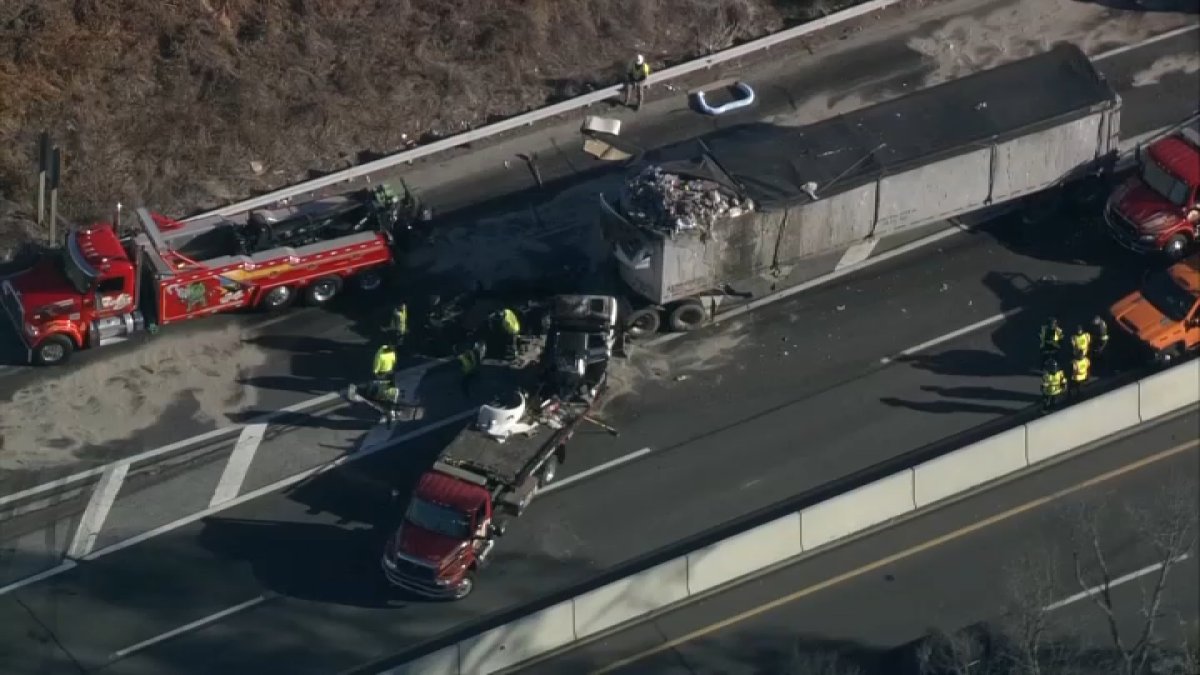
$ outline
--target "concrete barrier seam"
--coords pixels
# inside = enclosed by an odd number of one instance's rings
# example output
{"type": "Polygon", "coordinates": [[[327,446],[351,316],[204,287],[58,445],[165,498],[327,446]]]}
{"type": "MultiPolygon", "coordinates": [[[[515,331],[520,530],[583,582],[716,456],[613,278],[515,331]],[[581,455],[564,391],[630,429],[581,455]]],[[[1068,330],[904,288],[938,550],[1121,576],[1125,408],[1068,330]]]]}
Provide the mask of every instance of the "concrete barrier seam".
{"type": "MultiPolygon", "coordinates": [[[[920,507],[916,507],[916,468],[906,468],[910,475],[910,497],[914,508],[898,515],[807,549],[801,536],[801,553],[697,593],[691,593],[690,566],[685,553],[685,598],[677,602],[658,607],[591,635],[514,665],[521,666],[594,642],[621,630],[636,621],[644,621],[673,610],[682,605],[717,594],[737,585],[743,584],[826,551],[835,546],[842,546],[884,529],[962,500],[985,490],[989,490],[1062,463],[1099,447],[1168,422],[1191,412],[1191,408],[1200,400],[1186,401],[1172,412],[1156,416],[1151,422],[1138,421],[1102,438],[1089,440],[1068,451],[1052,455],[1036,463],[1029,463],[1028,444],[1028,425],[1021,425],[1026,448],[1025,466],[1019,469],[920,507]]],[[[1143,379],[1111,392],[1135,390],[1139,392],[1143,379]]],[[[803,529],[803,518],[798,518],[799,527],[803,529]]]]}

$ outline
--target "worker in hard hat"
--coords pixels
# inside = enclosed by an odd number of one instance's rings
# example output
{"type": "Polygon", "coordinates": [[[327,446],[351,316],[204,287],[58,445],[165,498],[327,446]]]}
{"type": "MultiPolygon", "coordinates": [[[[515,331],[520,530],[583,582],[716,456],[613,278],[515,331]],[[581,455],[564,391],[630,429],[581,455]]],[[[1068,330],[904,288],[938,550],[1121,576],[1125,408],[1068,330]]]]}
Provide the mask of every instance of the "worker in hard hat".
{"type": "Polygon", "coordinates": [[[1079,398],[1083,387],[1089,379],[1091,363],[1086,353],[1075,355],[1072,361],[1072,370],[1068,386],[1068,399],[1073,400],[1079,398]]]}
{"type": "Polygon", "coordinates": [[[521,326],[519,318],[515,311],[507,307],[496,312],[493,316],[493,320],[497,328],[497,332],[502,336],[506,359],[515,358],[517,351],[517,339],[521,330],[521,326]]]}
{"type": "Polygon", "coordinates": [[[395,347],[389,343],[383,343],[376,352],[373,362],[371,392],[373,398],[389,405],[394,405],[398,398],[399,393],[394,381],[394,374],[397,358],[395,347]]]}
{"type": "Polygon", "coordinates": [[[402,348],[408,335],[408,308],[406,303],[401,303],[393,309],[390,322],[388,328],[393,337],[395,346],[398,349],[402,348]]]}
{"type": "Polygon", "coordinates": [[[1042,394],[1042,414],[1048,413],[1061,398],[1067,385],[1067,377],[1055,359],[1047,359],[1044,365],[1041,388],[1042,394]]]}
{"type": "Polygon", "coordinates": [[[642,54],[637,54],[627,74],[626,84],[623,91],[624,95],[624,105],[633,106],[635,110],[640,110],[643,103],[645,90],[651,70],[649,65],[642,54]]]}
{"type": "Polygon", "coordinates": [[[1070,340],[1072,348],[1072,353],[1075,358],[1088,357],[1090,354],[1091,341],[1092,337],[1083,325],[1078,325],[1070,340]]]}
{"type": "Polygon", "coordinates": [[[1058,355],[1061,349],[1063,337],[1063,332],[1056,318],[1050,318],[1048,322],[1042,326],[1039,336],[1040,346],[1043,357],[1049,358],[1058,355]]]}
{"type": "Polygon", "coordinates": [[[470,398],[471,394],[471,384],[477,378],[480,366],[486,351],[485,344],[481,341],[477,341],[469,348],[457,356],[462,370],[462,391],[465,397],[470,398]]]}

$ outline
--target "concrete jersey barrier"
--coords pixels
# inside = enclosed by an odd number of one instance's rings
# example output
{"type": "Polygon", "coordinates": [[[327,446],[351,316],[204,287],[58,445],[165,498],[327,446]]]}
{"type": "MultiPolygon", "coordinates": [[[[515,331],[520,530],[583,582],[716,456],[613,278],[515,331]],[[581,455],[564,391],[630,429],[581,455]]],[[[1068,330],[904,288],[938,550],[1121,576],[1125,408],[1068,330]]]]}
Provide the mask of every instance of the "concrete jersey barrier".
{"type": "Polygon", "coordinates": [[[884,478],[630,576],[404,664],[382,671],[378,675],[488,675],[555,652],[578,641],[591,639],[644,616],[735,583],[804,554],[834,546],[921,509],[957,498],[979,487],[1043,463],[1117,433],[1200,404],[1200,360],[1193,360],[884,478]]]}

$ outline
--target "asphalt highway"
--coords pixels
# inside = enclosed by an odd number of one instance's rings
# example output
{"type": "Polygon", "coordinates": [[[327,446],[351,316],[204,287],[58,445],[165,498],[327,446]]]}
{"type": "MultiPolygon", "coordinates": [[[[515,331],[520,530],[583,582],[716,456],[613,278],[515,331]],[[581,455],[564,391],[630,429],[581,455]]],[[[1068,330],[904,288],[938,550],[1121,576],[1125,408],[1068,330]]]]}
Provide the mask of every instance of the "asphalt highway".
{"type": "MultiPolygon", "coordinates": [[[[1141,262],[1118,251],[1097,231],[1068,238],[1060,228],[1020,229],[1011,219],[983,232],[960,235],[739,319],[635,354],[624,380],[627,394],[609,404],[604,417],[622,431],[616,440],[598,431],[579,437],[562,478],[567,480],[647,447],[651,452],[545,495],[510,532],[475,596],[460,604],[432,604],[389,597],[376,570],[380,544],[393,513],[385,495],[392,484],[406,484],[454,432],[448,429],[282,493],[271,494],[0,598],[0,659],[21,674],[94,671],[117,673],[334,672],[447,636],[645,555],[666,555],[689,537],[912,450],[962,442],[1027,411],[1035,397],[1035,326],[1052,310],[1071,322],[1087,318],[1137,283],[1141,262]],[[898,356],[918,344],[927,346],[912,355],[898,356]]],[[[273,324],[287,357],[257,376],[298,398],[328,391],[349,360],[344,343],[359,325],[313,312],[273,324]]],[[[1115,59],[1151,61],[1189,46],[1165,41],[1115,59]]],[[[1159,84],[1127,89],[1126,100],[1173,93],[1180,82],[1165,75],[1159,84]]],[[[293,432],[297,446],[306,443],[303,429],[293,432]]]]}
{"type": "MultiPolygon", "coordinates": [[[[29,458],[0,464],[0,484],[6,492],[93,464],[173,442],[231,422],[238,422],[343,387],[368,357],[381,320],[378,305],[349,300],[329,311],[300,310],[280,318],[218,317],[166,329],[162,335],[84,354],[69,369],[51,372],[15,367],[0,373],[0,429],[6,453],[27,453],[29,458]],[[38,428],[35,411],[59,422],[38,428]]],[[[1040,6],[1040,2],[957,0],[904,17],[906,21],[872,26],[806,52],[776,51],[774,57],[730,65],[712,76],[745,75],[758,85],[759,102],[751,115],[809,121],[953,76],[965,68],[955,54],[933,53],[922,41],[931,33],[946,32],[951,43],[960,26],[978,23],[976,66],[1000,57],[982,47],[1007,31],[1004,6],[1040,6]]],[[[574,187],[580,196],[567,198],[559,183],[544,194],[529,194],[528,183],[488,180],[489,194],[470,191],[448,179],[455,162],[422,166],[406,177],[455,218],[484,225],[471,230],[455,227],[417,266],[443,280],[541,267],[562,257],[562,249],[579,243],[567,235],[501,250],[502,243],[517,240],[507,226],[530,226],[531,220],[555,230],[585,223],[578,204],[591,199],[593,189],[574,187]],[[442,264],[460,253],[468,239],[479,249],[460,264],[442,264]],[[508,218],[477,220],[485,211],[491,218],[519,203],[519,215],[508,218]],[[494,186],[504,186],[510,201],[496,197],[494,186]]],[[[1199,92],[1183,60],[1194,51],[1195,34],[1187,34],[1119,54],[1100,63],[1127,101],[1121,135],[1131,138],[1189,113],[1199,92]]],[[[1163,31],[1186,20],[1175,17],[1123,17],[1073,7],[1075,22],[1040,25],[1045,43],[1074,38],[1094,52],[1113,48],[1127,35],[1141,37],[1161,24],[1163,31]],[[1102,24],[1111,32],[1106,41],[1090,40],[1090,30],[1102,24]]],[[[737,115],[715,121],[681,108],[681,96],[657,100],[628,122],[622,137],[643,147],[744,120],[737,115]]],[[[559,176],[578,182],[584,174],[563,154],[540,167],[547,180],[559,176]]],[[[19,356],[10,343],[6,358],[14,364],[19,356]]]]}
{"type": "Polygon", "coordinates": [[[616,398],[603,413],[622,433],[616,440],[598,430],[579,436],[565,467],[563,482],[648,446],[651,452],[542,496],[509,532],[475,594],[461,604],[415,602],[388,594],[377,571],[378,554],[392,516],[387,488],[408,483],[455,430],[450,428],[281,493],[271,494],[0,597],[0,642],[20,672],[61,672],[68,654],[87,669],[115,673],[257,672],[272,669],[298,674],[334,672],[450,636],[648,555],[669,557],[719,526],[913,450],[931,451],[967,442],[1029,413],[1035,399],[1036,327],[1052,309],[1069,322],[1090,316],[1138,281],[1139,266],[1098,234],[1075,242],[1066,262],[1062,229],[1023,231],[1011,219],[991,231],[963,234],[716,327],[636,353],[621,376],[638,394],[616,398]],[[181,634],[134,651],[129,648],[183,628],[181,634]],[[925,342],[928,346],[909,356],[897,355],[925,342]]]}
{"type": "MultiPolygon", "coordinates": [[[[1107,444],[1069,461],[975,495],[763,575],[575,649],[518,670],[527,675],[613,673],[614,675],[772,674],[774,675],[836,674],[850,670],[821,669],[818,665],[836,654],[844,668],[856,666],[863,675],[914,675],[915,647],[934,628],[949,634],[969,626],[989,625],[994,636],[1016,618],[1011,612],[1018,606],[1047,608],[1050,643],[1073,651],[1065,653],[1077,667],[1112,647],[1107,622],[1074,577],[1073,554],[1081,554],[1087,589],[1100,582],[1084,524],[1095,524],[1111,577],[1123,582],[1113,587],[1113,607],[1128,645],[1135,640],[1154,564],[1161,562],[1150,536],[1168,531],[1145,526],[1177,510],[1193,516],[1200,508],[1200,417],[1192,413],[1107,444]]],[[[1179,648],[1183,637],[1193,640],[1200,619],[1200,571],[1193,546],[1189,558],[1170,568],[1157,634],[1168,647],[1179,648]],[[1193,633],[1181,633],[1180,619],[1193,633]]]]}

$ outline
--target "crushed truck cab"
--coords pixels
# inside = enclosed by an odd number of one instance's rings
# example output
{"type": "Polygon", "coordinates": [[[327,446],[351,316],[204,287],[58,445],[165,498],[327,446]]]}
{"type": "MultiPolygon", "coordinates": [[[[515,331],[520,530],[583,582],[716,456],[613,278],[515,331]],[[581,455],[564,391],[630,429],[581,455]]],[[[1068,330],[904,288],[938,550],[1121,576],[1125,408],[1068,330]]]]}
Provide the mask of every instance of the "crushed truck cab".
{"type": "Polygon", "coordinates": [[[1185,356],[1200,351],[1200,252],[1163,270],[1149,273],[1141,289],[1130,294],[1113,305],[1110,312],[1117,328],[1142,346],[1143,350],[1164,365],[1173,363],[1185,356]]]}
{"type": "Polygon", "coordinates": [[[460,599],[473,592],[476,573],[486,565],[508,519],[520,517],[541,488],[553,481],[566,457],[567,445],[583,422],[591,422],[615,434],[615,430],[589,416],[603,395],[608,364],[617,343],[617,300],[609,296],[565,295],[551,299],[536,361],[515,360],[499,371],[506,393],[479,408],[473,423],[459,432],[419,480],[401,522],[382,553],[381,566],[390,585],[429,598],[460,599]]]}

